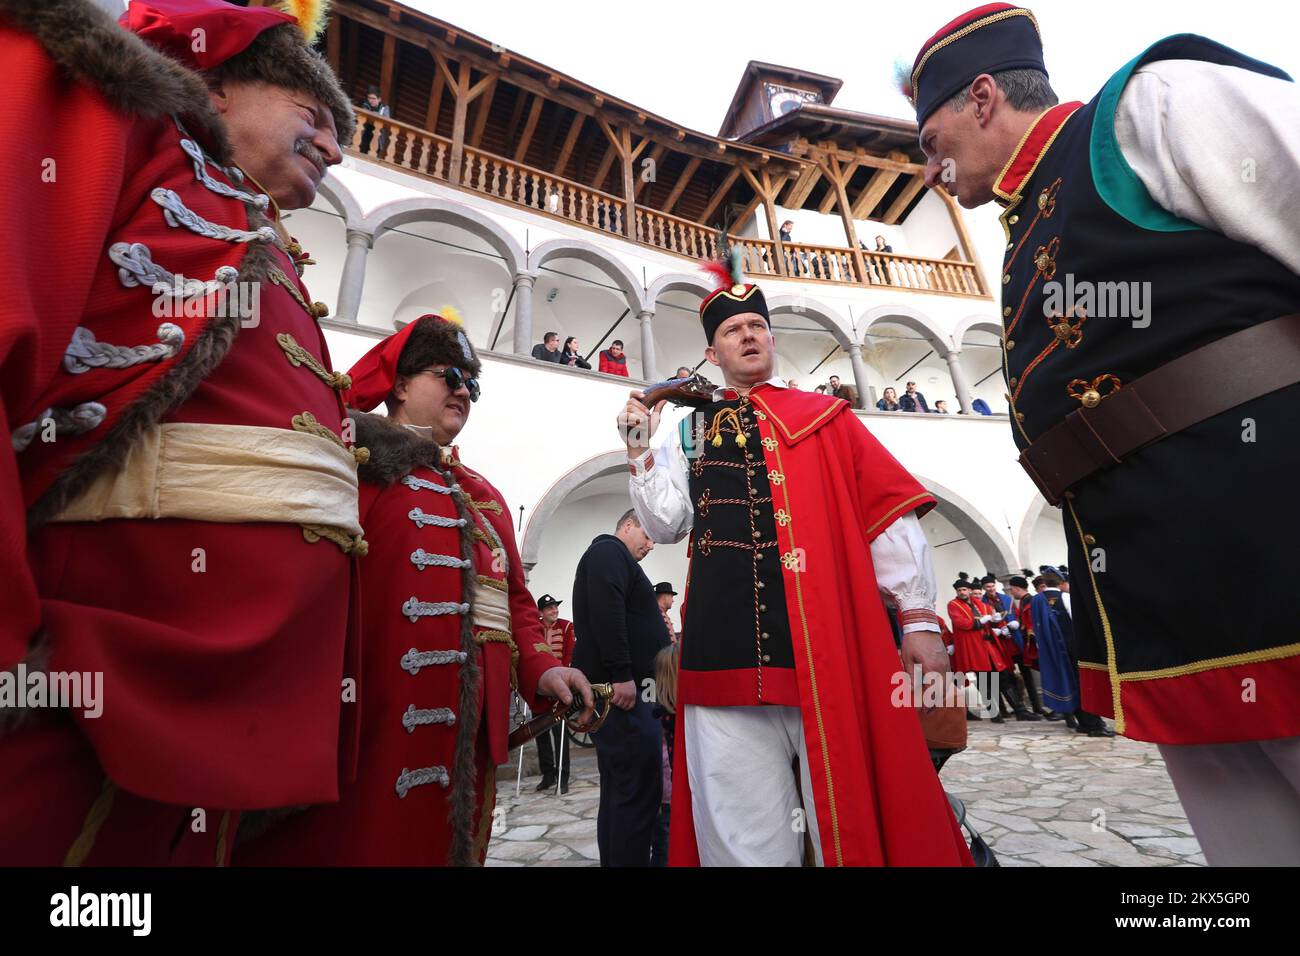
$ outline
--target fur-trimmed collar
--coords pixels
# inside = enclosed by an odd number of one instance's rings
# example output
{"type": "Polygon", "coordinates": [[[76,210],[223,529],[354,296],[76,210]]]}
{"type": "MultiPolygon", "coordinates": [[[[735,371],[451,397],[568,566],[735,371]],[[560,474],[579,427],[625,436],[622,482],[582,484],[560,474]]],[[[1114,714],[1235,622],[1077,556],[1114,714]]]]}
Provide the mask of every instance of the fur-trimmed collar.
{"type": "Polygon", "coordinates": [[[419,466],[435,468],[439,465],[441,449],[437,442],[383,416],[349,409],[348,413],[354,424],[355,445],[369,449],[370,458],[358,466],[359,479],[385,487],[391,485],[419,466]]]}
{"type": "Polygon", "coordinates": [[[183,115],[218,164],[229,164],[231,153],[223,124],[212,107],[206,82],[197,74],[144,43],[89,0],[0,0],[0,15],[32,35],[43,45],[50,57],[70,75],[97,89],[114,109],[127,115],[156,118],[183,115]]]}

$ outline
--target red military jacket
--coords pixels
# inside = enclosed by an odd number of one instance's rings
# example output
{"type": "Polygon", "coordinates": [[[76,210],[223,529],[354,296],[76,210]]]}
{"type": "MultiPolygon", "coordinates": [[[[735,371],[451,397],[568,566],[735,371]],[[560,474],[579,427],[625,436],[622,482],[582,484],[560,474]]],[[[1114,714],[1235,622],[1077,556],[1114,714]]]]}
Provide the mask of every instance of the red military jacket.
{"type": "Polygon", "coordinates": [[[551,654],[565,666],[571,666],[574,648],[576,641],[572,622],[562,618],[557,618],[553,626],[549,626],[541,619],[539,614],[540,627],[543,633],[543,638],[536,649],[551,654]],[[560,645],[558,650],[554,647],[555,642],[560,645]]]}
{"type": "Polygon", "coordinates": [[[12,104],[0,117],[0,249],[8,274],[0,289],[0,410],[12,436],[0,453],[0,668],[40,651],[54,670],[102,672],[105,707],[97,720],[74,715],[106,772],[121,788],[146,798],[209,810],[274,807],[335,799],[339,775],[340,701],[354,564],[343,548],[290,522],[223,523],[175,518],[53,522],[92,482],[111,474],[157,423],[178,422],[308,430],[339,446],[343,409],[315,308],[295,269],[300,253],[279,227],[266,197],[234,167],[202,80],[111,24],[92,38],[62,35],[58,20],[10,11],[0,17],[0,43],[12,104]],[[224,310],[187,291],[186,283],[229,283],[224,310]]]}
{"type": "Polygon", "coordinates": [[[991,626],[980,623],[979,617],[994,613],[993,609],[977,597],[972,596],[969,603],[953,598],[948,605],[948,615],[952,625],[954,647],[953,662],[954,670],[961,672],[1001,671],[1007,669],[1009,665],[997,643],[986,638],[991,626]]]}
{"type": "Polygon", "coordinates": [[[1016,602],[1014,609],[1021,626],[1021,630],[1024,643],[1023,662],[1026,666],[1036,667],[1038,663],[1038,651],[1034,633],[1031,607],[1032,595],[1027,595],[1024,599],[1016,602]]]}
{"type": "Polygon", "coordinates": [[[374,865],[436,865],[482,861],[491,828],[491,770],[506,759],[511,688],[517,674],[519,690],[537,712],[551,705],[534,694],[542,672],[558,664],[544,643],[535,604],[527,590],[506,507],[500,493],[453,455],[444,468],[439,445],[417,432],[378,416],[353,412],[357,441],[370,449],[370,460],[361,466],[361,512],[370,551],[360,561],[362,602],[361,659],[355,673],[355,709],[361,734],[356,772],[343,784],[340,801],[293,815],[237,853],[237,864],[374,865]],[[508,630],[480,624],[496,594],[509,613],[508,630]]]}

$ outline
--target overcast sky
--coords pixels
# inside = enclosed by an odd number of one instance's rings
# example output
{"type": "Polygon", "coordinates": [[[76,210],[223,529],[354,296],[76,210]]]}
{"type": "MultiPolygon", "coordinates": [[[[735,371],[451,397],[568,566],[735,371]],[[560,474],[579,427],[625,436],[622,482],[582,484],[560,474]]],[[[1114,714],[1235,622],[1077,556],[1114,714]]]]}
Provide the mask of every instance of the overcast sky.
{"type": "MultiPolygon", "coordinates": [[[[834,105],[880,115],[911,118],[907,104],[892,83],[895,59],[911,63],[920,44],[946,22],[978,4],[963,0],[891,4],[757,0],[749,2],[545,0],[489,0],[474,5],[405,0],[408,4],[645,109],[696,130],[715,135],[746,63],[751,59],[791,66],[840,78],[845,82],[834,105]]],[[[1045,0],[1031,5],[1042,30],[1049,73],[1061,99],[1089,100],[1113,72],[1155,40],[1179,32],[1200,33],[1295,75],[1300,74],[1300,8],[1285,0],[1150,2],[1146,0],[1045,0]]]]}

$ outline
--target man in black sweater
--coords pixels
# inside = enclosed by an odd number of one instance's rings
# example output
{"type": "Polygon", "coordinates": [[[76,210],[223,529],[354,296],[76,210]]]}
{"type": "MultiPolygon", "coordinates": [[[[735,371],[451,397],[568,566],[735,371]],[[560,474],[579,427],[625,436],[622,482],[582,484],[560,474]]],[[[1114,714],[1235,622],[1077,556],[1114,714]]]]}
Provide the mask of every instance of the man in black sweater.
{"type": "Polygon", "coordinates": [[[596,828],[601,866],[649,866],[654,826],[662,796],[661,726],[652,714],[654,657],[669,641],[652,585],[638,564],[654,546],[631,508],[618,519],[614,535],[597,535],[578,564],[573,591],[574,622],[576,642],[573,664],[594,681],[614,684],[613,708],[606,722],[594,735],[600,779],[600,803],[596,828]]]}

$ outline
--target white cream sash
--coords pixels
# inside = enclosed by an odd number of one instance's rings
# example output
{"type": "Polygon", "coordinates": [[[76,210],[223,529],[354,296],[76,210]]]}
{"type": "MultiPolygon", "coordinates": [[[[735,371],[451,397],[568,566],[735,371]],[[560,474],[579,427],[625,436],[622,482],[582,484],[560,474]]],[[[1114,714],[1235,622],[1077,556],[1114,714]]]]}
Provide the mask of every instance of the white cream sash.
{"type": "Polygon", "coordinates": [[[353,537],[360,536],[357,466],[352,452],[318,435],[281,428],[195,423],[167,423],[150,428],[131,451],[121,469],[103,474],[76,500],[52,520],[62,522],[172,518],[227,523],[262,522],[289,523],[335,529],[353,537]]]}
{"type": "Polygon", "coordinates": [[[472,625],[477,628],[500,631],[510,634],[513,629],[507,592],[485,585],[480,581],[476,580],[474,588],[474,600],[472,612],[472,625]]]}

